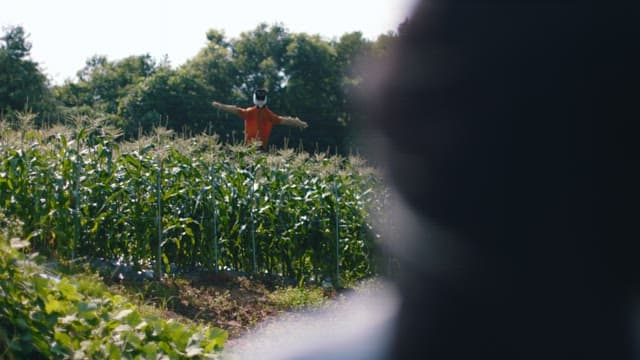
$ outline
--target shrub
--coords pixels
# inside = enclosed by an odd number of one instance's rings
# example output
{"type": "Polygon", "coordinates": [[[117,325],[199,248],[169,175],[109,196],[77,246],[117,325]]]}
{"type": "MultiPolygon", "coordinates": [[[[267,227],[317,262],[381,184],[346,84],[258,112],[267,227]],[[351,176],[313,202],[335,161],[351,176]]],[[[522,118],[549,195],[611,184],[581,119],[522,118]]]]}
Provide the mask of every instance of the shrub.
{"type": "Polygon", "coordinates": [[[172,359],[193,357],[198,358],[214,358],[219,356],[228,334],[222,329],[190,324],[184,324],[140,312],[134,305],[122,297],[108,293],[103,286],[89,280],[79,280],[65,276],[60,276],[36,263],[34,255],[26,255],[19,251],[28,247],[29,243],[15,238],[9,241],[3,235],[0,241],[0,358],[13,359],[87,358],[144,359],[154,359],[166,356],[172,359]]]}

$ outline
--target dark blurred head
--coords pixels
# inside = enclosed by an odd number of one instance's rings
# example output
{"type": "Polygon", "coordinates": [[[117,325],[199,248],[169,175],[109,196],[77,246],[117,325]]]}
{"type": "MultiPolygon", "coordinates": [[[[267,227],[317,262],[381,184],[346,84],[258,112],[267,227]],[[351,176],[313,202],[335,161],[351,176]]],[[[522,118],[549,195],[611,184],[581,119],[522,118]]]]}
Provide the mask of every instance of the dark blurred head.
{"type": "Polygon", "coordinates": [[[389,245],[404,267],[399,282],[406,301],[399,325],[396,355],[403,358],[413,346],[430,355],[462,355],[534,358],[556,353],[579,358],[630,354],[630,309],[637,294],[635,255],[639,247],[626,240],[632,220],[623,207],[631,183],[623,180],[628,168],[629,135],[623,130],[628,118],[638,118],[631,90],[636,80],[632,73],[638,62],[631,48],[639,33],[629,3],[468,1],[422,1],[408,22],[390,56],[372,72],[367,84],[368,129],[376,133],[375,153],[383,160],[387,177],[417,221],[403,244],[389,245]]]}

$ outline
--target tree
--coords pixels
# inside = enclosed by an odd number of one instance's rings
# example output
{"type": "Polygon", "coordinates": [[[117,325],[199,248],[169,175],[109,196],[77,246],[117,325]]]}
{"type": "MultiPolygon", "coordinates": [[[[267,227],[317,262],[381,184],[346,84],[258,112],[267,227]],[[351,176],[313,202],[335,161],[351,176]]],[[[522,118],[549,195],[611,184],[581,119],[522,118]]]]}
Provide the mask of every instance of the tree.
{"type": "Polygon", "coordinates": [[[237,95],[234,97],[234,90],[236,87],[237,69],[232,60],[232,55],[235,51],[230,43],[226,41],[223,32],[215,30],[209,30],[207,33],[208,44],[193,58],[187,61],[181,68],[187,74],[193,74],[199,76],[207,85],[211,87],[212,97],[220,101],[234,103],[239,100],[237,95]]]}
{"type": "Polygon", "coordinates": [[[0,39],[0,113],[10,115],[15,111],[22,111],[43,112],[52,110],[52,104],[45,75],[40,71],[38,64],[29,58],[32,45],[28,40],[28,36],[21,26],[4,28],[5,34],[0,39]]]}
{"type": "Polygon", "coordinates": [[[340,85],[342,89],[338,121],[345,127],[345,136],[342,143],[344,151],[356,146],[355,141],[356,127],[364,122],[361,112],[357,108],[355,102],[358,92],[362,91],[361,85],[366,76],[367,69],[363,66],[364,59],[371,58],[373,46],[371,42],[363,37],[361,32],[353,32],[342,35],[339,40],[334,46],[336,52],[337,64],[341,76],[340,85]]]}
{"type": "Polygon", "coordinates": [[[391,49],[398,40],[399,36],[397,32],[390,31],[385,34],[381,34],[372,45],[372,52],[371,56],[375,58],[380,58],[385,56],[390,53],[391,49]]]}
{"type": "Polygon", "coordinates": [[[155,62],[149,54],[138,56],[130,56],[119,61],[109,62],[106,56],[97,55],[88,59],[84,68],[77,72],[78,83],[67,82],[55,92],[60,102],[66,106],[76,106],[87,105],[93,107],[96,111],[108,114],[117,114],[119,101],[127,94],[132,86],[155,73],[157,69],[155,62]]]}
{"type": "Polygon", "coordinates": [[[180,132],[199,133],[206,130],[221,133],[228,130],[218,121],[214,121],[215,117],[214,109],[210,105],[213,89],[206,83],[201,75],[184,69],[174,70],[165,68],[137,83],[121,101],[119,113],[125,120],[125,136],[130,137],[136,136],[139,129],[146,133],[158,124],[180,132]]]}
{"type": "Polygon", "coordinates": [[[250,106],[253,89],[265,87],[269,92],[269,106],[274,112],[284,115],[298,116],[309,123],[310,127],[303,132],[287,127],[275,127],[269,143],[281,147],[286,136],[294,147],[301,141],[308,151],[335,149],[344,154],[353,148],[354,126],[360,112],[353,105],[353,99],[366,75],[365,70],[354,66],[359,58],[381,57],[398,35],[390,33],[380,37],[374,42],[365,39],[360,32],[344,34],[339,40],[326,41],[317,35],[291,34],[281,24],[269,25],[262,23],[251,31],[243,32],[238,39],[226,39],[224,32],[212,29],[206,33],[207,43],[193,58],[174,70],[167,63],[158,65],[147,55],[130,57],[113,62],[102,56],[95,56],[87,60],[86,66],[77,73],[79,79],[54,89],[56,97],[63,106],[92,112],[101,116],[111,117],[124,128],[126,137],[135,137],[140,129],[147,131],[160,124],[174,130],[194,133],[205,131],[218,133],[223,141],[234,132],[242,133],[242,122],[230,119],[231,115],[216,111],[210,104],[212,100],[244,106],[250,106]]]}
{"type": "MultiPolygon", "coordinates": [[[[297,34],[287,48],[287,57],[288,61],[285,69],[288,79],[285,89],[286,111],[302,118],[309,123],[309,128],[300,135],[305,148],[312,151],[317,147],[324,151],[326,147],[334,148],[340,145],[345,134],[345,126],[338,121],[342,96],[342,91],[340,87],[340,75],[335,50],[325,41],[318,36],[312,36],[305,34],[297,34]]],[[[278,133],[274,132],[274,142],[278,139],[278,133]]]]}
{"type": "Polygon", "coordinates": [[[264,23],[259,25],[252,31],[242,33],[239,40],[233,42],[233,61],[237,70],[237,76],[235,80],[236,88],[235,90],[242,100],[250,99],[253,91],[257,88],[267,88],[269,92],[269,105],[276,109],[282,108],[282,95],[288,81],[288,76],[286,69],[288,60],[287,49],[292,40],[291,34],[281,25],[277,24],[270,27],[264,23]]]}

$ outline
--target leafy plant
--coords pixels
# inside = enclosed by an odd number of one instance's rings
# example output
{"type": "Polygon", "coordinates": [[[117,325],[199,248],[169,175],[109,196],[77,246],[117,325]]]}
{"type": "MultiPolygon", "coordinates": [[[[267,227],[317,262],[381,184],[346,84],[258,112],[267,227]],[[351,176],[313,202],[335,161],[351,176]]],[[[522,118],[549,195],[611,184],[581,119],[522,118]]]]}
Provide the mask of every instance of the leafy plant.
{"type": "Polygon", "coordinates": [[[28,242],[15,239],[8,242],[3,237],[0,241],[0,357],[9,359],[92,358],[126,359],[187,358],[214,358],[219,356],[228,335],[221,329],[197,325],[180,323],[144,313],[121,296],[108,293],[98,282],[57,275],[37,264],[34,255],[26,256],[18,251],[29,246],[28,242]]]}
{"type": "Polygon", "coordinates": [[[255,147],[238,145],[228,146],[219,144],[216,137],[203,135],[193,138],[179,138],[169,131],[158,128],[154,137],[142,139],[134,143],[120,143],[114,140],[119,135],[99,120],[79,116],[72,119],[73,127],[25,131],[18,137],[13,129],[0,133],[0,204],[7,214],[23,222],[23,236],[29,240],[32,248],[45,255],[68,259],[80,257],[98,258],[130,266],[135,270],[153,268],[157,277],[164,273],[205,269],[216,271],[223,269],[259,274],[265,273],[289,277],[301,281],[330,282],[335,286],[380,272],[377,243],[383,240],[373,225],[385,217],[387,194],[380,176],[360,158],[298,152],[288,149],[270,153],[258,152],[255,147]]]}

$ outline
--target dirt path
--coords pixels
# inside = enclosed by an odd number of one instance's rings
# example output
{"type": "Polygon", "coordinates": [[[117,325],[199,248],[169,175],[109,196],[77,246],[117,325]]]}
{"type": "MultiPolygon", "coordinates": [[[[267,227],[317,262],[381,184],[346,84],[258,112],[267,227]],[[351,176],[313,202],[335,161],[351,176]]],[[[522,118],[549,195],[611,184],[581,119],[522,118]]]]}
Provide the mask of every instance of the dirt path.
{"type": "Polygon", "coordinates": [[[261,323],[241,337],[227,341],[224,359],[330,359],[334,358],[349,359],[377,359],[384,351],[390,337],[390,328],[398,307],[398,299],[394,290],[389,285],[367,289],[359,289],[332,302],[323,308],[285,314],[261,323]]]}

